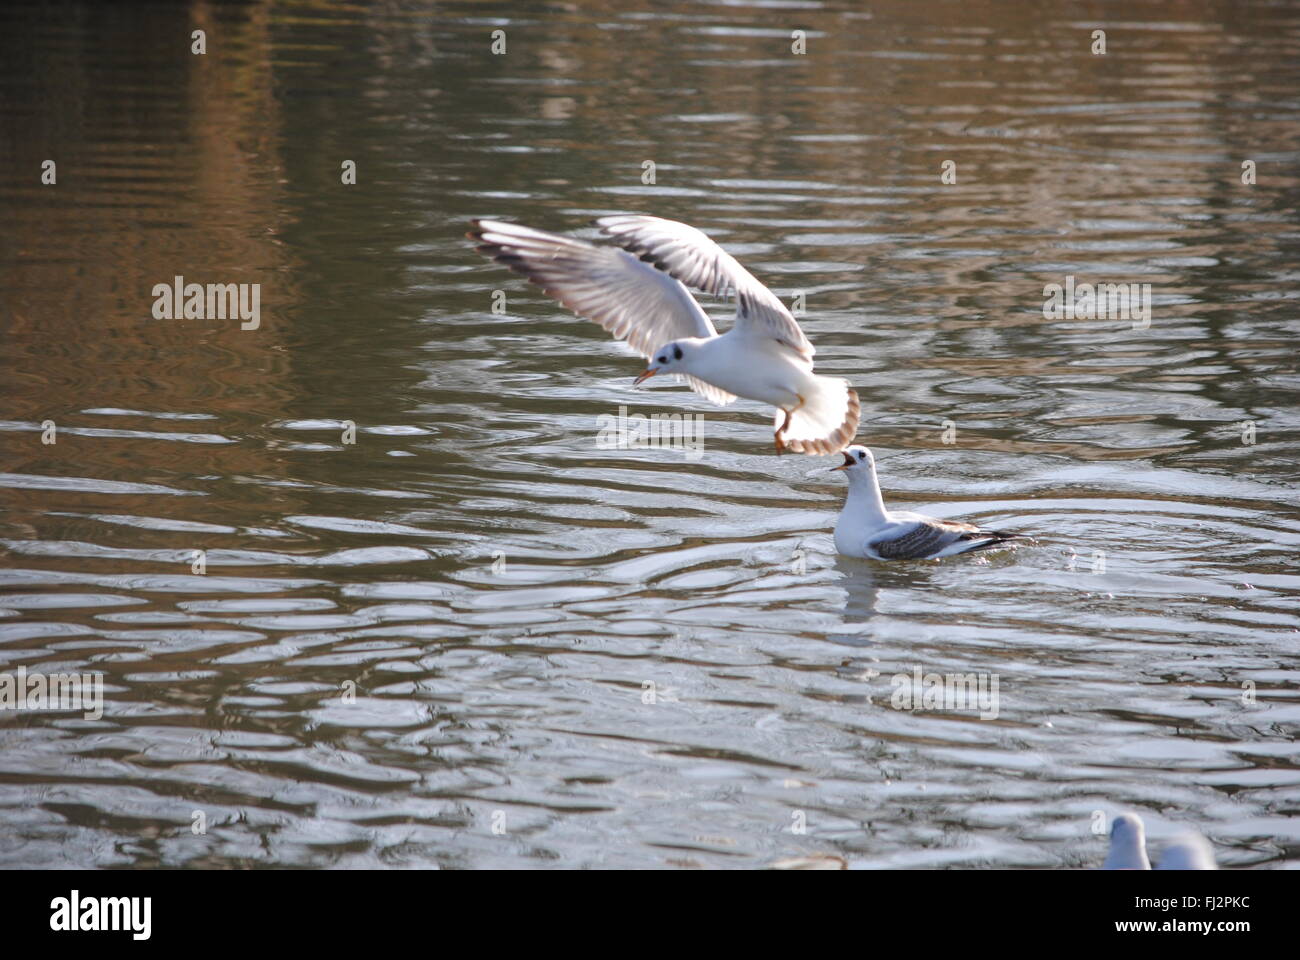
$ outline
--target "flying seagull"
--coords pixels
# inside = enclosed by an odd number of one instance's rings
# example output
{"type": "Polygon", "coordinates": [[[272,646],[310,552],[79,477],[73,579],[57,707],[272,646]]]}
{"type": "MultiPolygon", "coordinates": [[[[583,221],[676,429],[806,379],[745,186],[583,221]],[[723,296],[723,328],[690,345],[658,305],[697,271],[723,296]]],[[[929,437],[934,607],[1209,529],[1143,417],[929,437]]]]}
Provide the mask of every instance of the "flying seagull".
{"type": "Polygon", "coordinates": [[[695,391],[720,406],[740,396],[777,407],[774,440],[777,453],[787,450],[814,455],[838,453],[854,439],[860,415],[859,397],[846,380],[813,374],[814,348],[781,301],[705,234],[685,224],[646,215],[605,216],[595,222],[618,246],[601,246],[508,222],[475,219],[469,237],[479,242],[478,251],[523,275],[576,314],[597,323],[651,361],[635,384],[662,372],[682,375],[695,391]],[[710,294],[734,296],[738,308],[731,329],[720,335],[687,286],[710,294]]]}
{"type": "Polygon", "coordinates": [[[835,528],[834,537],[837,550],[843,555],[886,560],[938,558],[995,546],[1021,537],[1019,535],[982,529],[970,523],[937,519],[911,512],[890,512],[885,509],[871,450],[854,444],[843,451],[844,463],[832,469],[845,471],[849,482],[849,492],[835,528]]]}

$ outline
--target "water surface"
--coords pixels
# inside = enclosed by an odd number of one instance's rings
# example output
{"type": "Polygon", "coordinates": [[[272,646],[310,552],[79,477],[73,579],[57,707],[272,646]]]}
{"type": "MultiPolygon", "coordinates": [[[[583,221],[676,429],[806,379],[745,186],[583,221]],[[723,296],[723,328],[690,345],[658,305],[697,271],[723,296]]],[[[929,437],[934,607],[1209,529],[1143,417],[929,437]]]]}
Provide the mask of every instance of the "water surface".
{"type": "Polygon", "coordinates": [[[1093,824],[1125,808],[1142,812],[1154,847],[1188,824],[1208,834],[1225,866],[1276,867],[1300,864],[1300,682],[1297,299],[1300,270],[1300,11],[1283,3],[780,2],[540,5],[523,17],[509,3],[8,5],[0,13],[0,308],[4,337],[0,376],[0,669],[103,674],[105,714],[0,713],[0,866],[754,868],[796,855],[837,854],[859,867],[1082,867],[1105,856],[1093,824]],[[721,410],[679,387],[631,388],[641,364],[624,348],[470,248],[467,220],[497,216],[590,237],[594,215],[652,212],[705,228],[789,303],[801,296],[820,368],[855,383],[889,503],[1032,534],[1035,543],[992,556],[890,566],[837,557],[829,534],[844,491],[830,460],[771,454],[771,412],[748,401],[721,410]],[[179,275],[196,282],[261,283],[262,322],[153,319],[151,288],[179,275]],[[1045,319],[1043,287],[1066,280],[1151,284],[1151,321],[1045,319]],[[893,709],[893,677],[915,671],[997,676],[999,715],[893,709]],[[601,416],[702,413],[704,451],[600,448],[601,416]],[[189,52],[192,30],[207,31],[208,53],[189,52]],[[57,160],[57,185],[39,183],[44,160],[57,160]]]}

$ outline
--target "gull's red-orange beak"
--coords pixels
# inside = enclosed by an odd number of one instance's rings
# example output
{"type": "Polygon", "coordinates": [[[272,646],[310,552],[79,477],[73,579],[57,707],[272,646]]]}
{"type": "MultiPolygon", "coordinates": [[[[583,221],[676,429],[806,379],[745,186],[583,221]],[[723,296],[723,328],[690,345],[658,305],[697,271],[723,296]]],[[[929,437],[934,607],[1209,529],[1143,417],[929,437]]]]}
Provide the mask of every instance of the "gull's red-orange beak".
{"type": "Polygon", "coordinates": [[[655,375],[658,371],[654,368],[648,368],[639,375],[634,381],[634,385],[638,385],[647,379],[655,375]]]}
{"type": "Polygon", "coordinates": [[[832,472],[844,470],[854,465],[856,461],[851,455],[846,452],[844,454],[845,462],[840,466],[831,468],[832,472]]]}

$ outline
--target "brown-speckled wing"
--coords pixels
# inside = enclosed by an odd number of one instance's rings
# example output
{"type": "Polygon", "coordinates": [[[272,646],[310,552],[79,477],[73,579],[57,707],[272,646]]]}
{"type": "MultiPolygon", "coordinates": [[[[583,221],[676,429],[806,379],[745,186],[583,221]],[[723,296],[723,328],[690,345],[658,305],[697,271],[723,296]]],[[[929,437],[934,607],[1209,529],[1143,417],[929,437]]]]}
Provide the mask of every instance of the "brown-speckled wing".
{"type": "Polygon", "coordinates": [[[929,519],[915,524],[913,528],[902,536],[872,542],[868,545],[884,559],[916,559],[934,556],[957,541],[964,540],[972,541],[971,548],[975,548],[989,534],[982,534],[976,525],[964,522],[929,519]]]}

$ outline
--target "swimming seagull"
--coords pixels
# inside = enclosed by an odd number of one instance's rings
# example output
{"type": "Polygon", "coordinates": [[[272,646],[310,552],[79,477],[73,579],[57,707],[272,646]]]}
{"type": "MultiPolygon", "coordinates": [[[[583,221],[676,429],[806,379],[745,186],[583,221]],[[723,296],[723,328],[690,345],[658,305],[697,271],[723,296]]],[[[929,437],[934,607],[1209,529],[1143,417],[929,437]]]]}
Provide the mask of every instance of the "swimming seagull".
{"type": "Polygon", "coordinates": [[[1135,814],[1126,813],[1115,817],[1112,826],[1109,853],[1102,867],[1103,870],[1151,870],[1145,846],[1145,828],[1142,820],[1135,814]]]}
{"type": "MultiPolygon", "coordinates": [[[[1144,823],[1137,814],[1125,813],[1116,817],[1112,825],[1110,849],[1102,870],[1151,870],[1146,849],[1144,823]]],[[[1157,870],[1218,870],[1212,846],[1201,833],[1191,830],[1177,836],[1166,845],[1157,870]]]]}
{"type": "Polygon", "coordinates": [[[982,529],[970,523],[937,519],[913,512],[890,512],[885,509],[871,450],[854,444],[843,451],[845,462],[832,470],[845,470],[849,483],[849,493],[834,530],[835,546],[842,555],[887,560],[937,558],[995,546],[1021,537],[1020,535],[982,529]]]}
{"type": "Polygon", "coordinates": [[[846,380],[813,374],[814,348],[781,301],[704,233],[686,224],[650,216],[607,216],[594,221],[619,246],[601,246],[508,222],[476,219],[469,237],[479,242],[478,251],[523,275],[576,314],[597,323],[651,361],[636,383],[663,372],[681,375],[695,391],[718,405],[728,405],[738,396],[776,406],[774,442],[778,455],[785,449],[808,454],[834,454],[852,442],[861,413],[858,396],[846,380]],[[738,307],[732,327],[721,336],[686,286],[715,295],[734,295],[738,307]]]}

